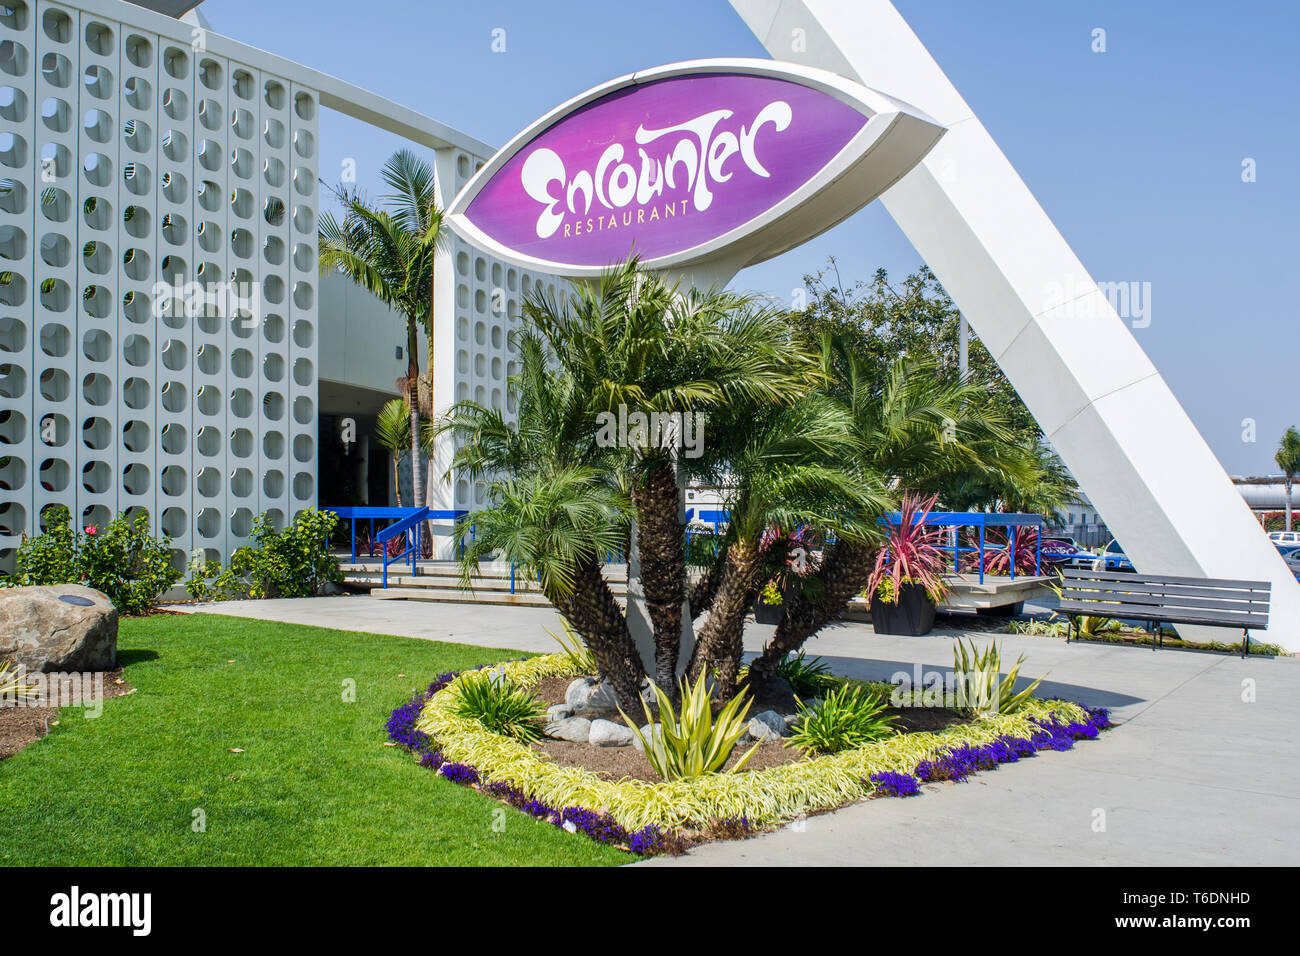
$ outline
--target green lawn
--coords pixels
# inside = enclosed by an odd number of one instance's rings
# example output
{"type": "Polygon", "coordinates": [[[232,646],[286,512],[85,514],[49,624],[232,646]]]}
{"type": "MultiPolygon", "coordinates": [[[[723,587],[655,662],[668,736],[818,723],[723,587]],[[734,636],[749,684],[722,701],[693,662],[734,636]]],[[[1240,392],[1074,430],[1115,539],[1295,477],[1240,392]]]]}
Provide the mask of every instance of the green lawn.
{"type": "Polygon", "coordinates": [[[383,746],[388,712],[441,672],[519,656],[514,652],[208,615],[168,615],[121,621],[118,651],[135,694],[107,701],[98,719],[69,708],[49,736],[0,764],[0,863],[55,865],[603,865],[629,862],[630,856],[544,824],[423,769],[402,749],[383,746]],[[345,681],[355,681],[356,702],[343,702],[345,681]],[[206,816],[206,832],[193,832],[196,809],[206,816]]]}

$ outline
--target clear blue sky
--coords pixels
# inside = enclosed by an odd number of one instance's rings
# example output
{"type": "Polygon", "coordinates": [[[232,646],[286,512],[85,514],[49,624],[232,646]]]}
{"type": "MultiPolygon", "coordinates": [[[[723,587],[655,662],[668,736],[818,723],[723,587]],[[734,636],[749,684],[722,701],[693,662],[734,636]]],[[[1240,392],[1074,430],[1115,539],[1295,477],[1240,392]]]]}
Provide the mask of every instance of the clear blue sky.
{"type": "MultiPolygon", "coordinates": [[[[895,0],[900,10],[975,110],[1095,279],[1152,283],[1151,324],[1134,332],[1226,468],[1233,473],[1275,473],[1271,455],[1285,426],[1300,422],[1300,377],[1295,374],[1300,331],[1295,279],[1300,276],[1300,124],[1298,120],[1300,5],[1291,0],[987,0],[895,0]],[[1106,29],[1108,53],[1091,53],[1091,31],[1106,29]],[[1258,182],[1240,181],[1244,157],[1257,160],[1258,182]],[[1257,421],[1257,443],[1242,442],[1244,418],[1257,421]]],[[[697,57],[766,55],[725,0],[666,0],[627,4],[596,0],[477,0],[467,3],[402,0],[208,0],[202,8],[215,30],[366,87],[497,146],[546,109],[608,78],[640,68],[697,57]],[[506,52],[491,52],[493,29],[505,29],[506,52]]],[[[878,203],[809,244],[741,274],[735,284],[787,298],[803,276],[836,255],[846,284],[885,266],[897,279],[919,266],[920,258],[878,203]]],[[[321,176],[335,180],[345,157],[355,158],[361,185],[375,184],[378,165],[401,141],[328,112],[322,118],[321,176]]]]}

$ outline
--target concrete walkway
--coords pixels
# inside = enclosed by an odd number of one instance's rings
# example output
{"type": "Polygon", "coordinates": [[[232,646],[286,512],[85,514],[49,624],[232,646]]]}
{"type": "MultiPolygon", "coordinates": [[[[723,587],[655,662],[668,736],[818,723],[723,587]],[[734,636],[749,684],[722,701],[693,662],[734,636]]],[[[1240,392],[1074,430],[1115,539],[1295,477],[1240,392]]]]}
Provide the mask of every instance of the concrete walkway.
{"type": "MultiPolygon", "coordinates": [[[[929,785],[920,798],[869,800],[750,840],[706,845],[680,859],[655,859],[641,865],[1153,865],[1296,865],[1300,859],[1300,661],[1092,644],[1069,644],[1051,638],[979,634],[978,642],[997,637],[1007,663],[1025,654],[1024,675],[1050,674],[1039,692],[1108,708],[1121,725],[1095,742],[1082,742],[1066,753],[1049,752],[972,777],[968,783],[929,785]]],[[[530,651],[555,649],[542,627],[558,628],[558,619],[550,609],[378,602],[364,596],[186,606],[176,608],[530,651]]],[[[868,625],[845,623],[809,641],[808,653],[822,656],[838,674],[885,680],[899,671],[950,669],[954,630],[917,638],[876,636],[868,625]]],[[[757,651],[772,628],[749,624],[745,647],[757,651]]]]}

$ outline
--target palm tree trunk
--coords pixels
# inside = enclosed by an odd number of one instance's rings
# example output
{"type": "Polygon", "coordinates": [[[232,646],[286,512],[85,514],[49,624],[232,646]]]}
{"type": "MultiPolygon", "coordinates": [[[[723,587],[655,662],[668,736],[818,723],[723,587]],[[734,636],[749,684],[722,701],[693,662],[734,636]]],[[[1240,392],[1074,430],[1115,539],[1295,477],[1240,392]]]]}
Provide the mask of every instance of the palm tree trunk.
{"type": "Polygon", "coordinates": [[[1293,514],[1292,497],[1292,478],[1287,474],[1285,482],[1285,531],[1292,531],[1293,514]]]}
{"type": "Polygon", "coordinates": [[[421,472],[422,466],[420,450],[420,422],[418,385],[419,381],[418,343],[415,319],[408,318],[407,327],[407,350],[408,360],[407,381],[411,426],[412,484],[412,497],[413,505],[418,508],[424,500],[422,476],[421,472]]]}
{"type": "Polygon", "coordinates": [[[725,563],[709,616],[700,630],[689,670],[690,680],[697,680],[700,675],[713,669],[717,679],[719,700],[727,700],[734,694],[743,650],[743,632],[745,615],[753,599],[759,561],[759,550],[743,542],[735,542],[727,551],[725,563]]]}
{"type": "Polygon", "coordinates": [[[576,572],[573,590],[568,596],[546,595],[580,634],[596,660],[599,674],[611,681],[624,712],[631,716],[641,714],[640,692],[645,683],[646,675],[635,644],[628,629],[626,619],[602,573],[598,559],[593,555],[580,564],[576,572]]]}
{"type": "Polygon", "coordinates": [[[816,604],[811,603],[800,589],[794,589],[783,604],[784,614],[767,646],[750,667],[748,681],[755,696],[775,674],[775,667],[790,653],[796,651],[814,634],[828,623],[839,618],[852,598],[861,592],[870,579],[873,554],[869,548],[840,541],[827,548],[822,564],[816,575],[824,584],[825,590],[822,600],[816,604]]]}
{"type": "Polygon", "coordinates": [[[678,489],[675,468],[670,460],[657,465],[644,480],[634,482],[632,496],[636,508],[637,536],[643,590],[654,633],[655,653],[655,683],[671,696],[677,684],[676,674],[682,635],[682,609],[686,598],[684,533],[679,514],[678,489]]]}

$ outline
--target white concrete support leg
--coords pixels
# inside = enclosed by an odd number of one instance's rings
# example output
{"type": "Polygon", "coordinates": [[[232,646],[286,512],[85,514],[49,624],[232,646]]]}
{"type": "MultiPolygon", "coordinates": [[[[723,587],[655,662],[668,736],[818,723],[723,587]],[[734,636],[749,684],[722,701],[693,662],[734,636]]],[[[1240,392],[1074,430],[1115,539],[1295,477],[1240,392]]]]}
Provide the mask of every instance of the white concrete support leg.
{"type": "MultiPolygon", "coordinates": [[[[885,206],[968,319],[1138,568],[1149,573],[1272,581],[1271,627],[1253,636],[1300,651],[1300,586],[1261,530],[1225,472],[1134,337],[973,112],[889,0],[729,0],[774,58],[835,71],[923,110],[949,130],[921,164],[882,196],[885,206]]],[[[1223,629],[1179,627],[1193,639],[1225,639],[1223,629]]]]}

